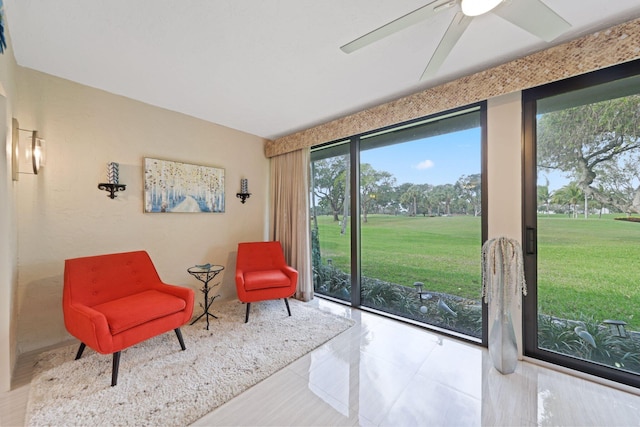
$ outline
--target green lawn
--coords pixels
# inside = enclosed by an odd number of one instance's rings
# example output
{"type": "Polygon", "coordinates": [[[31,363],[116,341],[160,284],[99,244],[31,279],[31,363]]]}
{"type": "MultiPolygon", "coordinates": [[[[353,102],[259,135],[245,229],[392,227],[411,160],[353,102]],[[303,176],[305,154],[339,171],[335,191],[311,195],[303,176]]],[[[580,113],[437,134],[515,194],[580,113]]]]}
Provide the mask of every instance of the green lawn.
{"type": "MultiPolygon", "coordinates": [[[[627,321],[631,329],[640,329],[640,223],[613,220],[614,215],[584,219],[571,219],[561,215],[539,217],[538,237],[539,263],[539,310],[543,313],[565,318],[591,316],[597,321],[611,318],[627,321]]],[[[404,285],[410,286],[416,281],[423,281],[426,289],[479,300],[481,287],[480,241],[480,218],[468,216],[450,217],[418,217],[371,215],[362,228],[362,275],[404,285]]],[[[340,225],[327,216],[318,218],[323,263],[330,257],[334,265],[345,271],[349,272],[349,234],[340,235],[340,225]]]]}
{"type": "Polygon", "coordinates": [[[633,329],[640,330],[640,223],[612,220],[616,215],[588,218],[570,219],[565,216],[558,215],[549,217],[539,216],[538,231],[538,246],[539,258],[538,273],[539,311],[548,314],[567,317],[576,317],[580,314],[591,316],[597,321],[608,319],[615,319],[627,321],[633,329]]]}

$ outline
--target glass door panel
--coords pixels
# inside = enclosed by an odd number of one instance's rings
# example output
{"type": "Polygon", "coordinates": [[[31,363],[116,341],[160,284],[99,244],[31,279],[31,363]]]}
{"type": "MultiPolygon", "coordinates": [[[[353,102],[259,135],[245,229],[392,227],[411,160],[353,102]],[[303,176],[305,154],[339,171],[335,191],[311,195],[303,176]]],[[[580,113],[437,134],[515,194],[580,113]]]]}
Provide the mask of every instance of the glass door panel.
{"type": "Polygon", "coordinates": [[[640,77],[634,76],[571,90],[555,85],[562,93],[543,96],[528,102],[536,108],[529,113],[534,117],[535,167],[535,193],[526,197],[527,226],[536,229],[537,253],[527,254],[527,280],[535,300],[525,303],[525,319],[535,320],[535,329],[530,326],[526,329],[525,350],[530,355],[608,378],[640,386],[640,287],[637,282],[640,275],[640,138],[640,77]]]}
{"type": "Polygon", "coordinates": [[[310,196],[311,214],[312,268],[315,292],[351,303],[351,279],[350,174],[351,169],[349,141],[343,141],[311,152],[311,192],[310,196]]]}
{"type": "Polygon", "coordinates": [[[480,108],[440,120],[429,121],[411,127],[360,139],[360,196],[361,305],[449,330],[478,339],[482,339],[481,256],[483,222],[482,209],[482,142],[480,122],[481,114],[480,108]]]}

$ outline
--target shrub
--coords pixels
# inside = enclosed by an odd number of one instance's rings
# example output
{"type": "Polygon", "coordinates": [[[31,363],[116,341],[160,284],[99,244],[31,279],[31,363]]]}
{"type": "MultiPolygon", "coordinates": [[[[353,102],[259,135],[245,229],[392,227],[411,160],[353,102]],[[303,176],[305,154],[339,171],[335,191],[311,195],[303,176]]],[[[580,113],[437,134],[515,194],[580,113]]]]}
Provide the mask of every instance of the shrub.
{"type": "MultiPolygon", "coordinates": [[[[480,338],[482,329],[482,312],[480,302],[466,299],[442,293],[433,292],[430,300],[420,300],[416,291],[412,288],[372,278],[362,277],[362,301],[365,306],[385,312],[435,326],[444,328],[475,337],[480,338]],[[441,301],[456,314],[452,314],[437,305],[441,301]],[[426,309],[426,313],[420,312],[423,305],[426,309]]],[[[323,294],[343,300],[349,301],[351,289],[350,275],[339,270],[331,265],[314,264],[314,289],[323,294]]]]}
{"type": "Polygon", "coordinates": [[[544,349],[605,365],[637,373],[640,372],[640,341],[633,335],[627,338],[612,335],[609,329],[590,316],[580,315],[577,320],[560,319],[541,314],[538,317],[538,346],[544,349]],[[580,331],[588,333],[593,338],[593,343],[579,335],[580,331]]]}

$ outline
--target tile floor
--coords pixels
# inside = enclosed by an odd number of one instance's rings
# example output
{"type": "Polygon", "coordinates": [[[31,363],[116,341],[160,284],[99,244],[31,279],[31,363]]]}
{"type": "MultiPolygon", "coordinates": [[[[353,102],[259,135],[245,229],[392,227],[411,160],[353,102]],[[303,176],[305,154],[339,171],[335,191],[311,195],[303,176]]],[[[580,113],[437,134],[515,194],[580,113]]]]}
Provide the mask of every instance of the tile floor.
{"type": "MultiPolygon", "coordinates": [[[[335,426],[377,425],[386,426],[471,426],[475,425],[506,426],[560,425],[565,426],[640,426],[640,396],[612,388],[526,362],[520,362],[515,373],[504,376],[493,369],[486,349],[451,338],[444,337],[420,328],[316,298],[312,303],[323,309],[352,318],[357,322],[355,326],[197,421],[194,426],[295,426],[302,425],[335,426]]],[[[28,392],[29,363],[21,358],[16,376],[18,384],[13,391],[0,395],[1,425],[22,425],[28,392]]]]}

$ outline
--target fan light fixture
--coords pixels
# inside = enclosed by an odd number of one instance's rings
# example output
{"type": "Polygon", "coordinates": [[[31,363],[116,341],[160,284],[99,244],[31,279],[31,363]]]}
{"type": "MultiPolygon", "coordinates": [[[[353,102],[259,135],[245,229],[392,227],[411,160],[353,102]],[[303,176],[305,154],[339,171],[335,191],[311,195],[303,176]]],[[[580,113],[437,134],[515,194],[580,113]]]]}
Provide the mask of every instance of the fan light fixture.
{"type": "Polygon", "coordinates": [[[443,10],[452,8],[456,11],[447,29],[429,60],[419,80],[424,80],[434,77],[469,25],[476,16],[492,12],[519,28],[549,43],[570,29],[571,25],[543,2],[547,0],[430,0],[427,4],[363,35],[340,47],[343,52],[350,53],[367,46],[413,25],[433,18],[443,10]]]}
{"type": "Polygon", "coordinates": [[[463,13],[468,16],[478,16],[486,13],[490,11],[499,5],[503,0],[461,0],[461,8],[463,13]]]}

